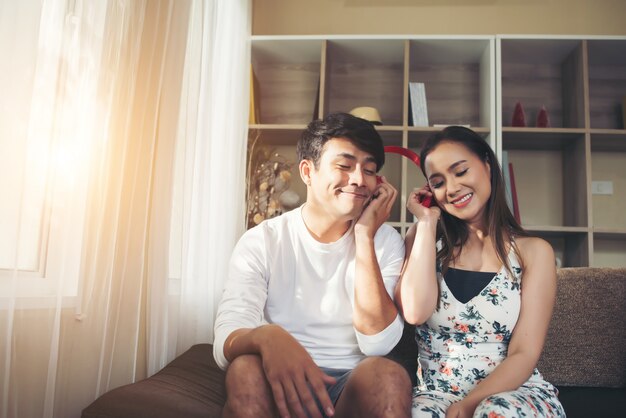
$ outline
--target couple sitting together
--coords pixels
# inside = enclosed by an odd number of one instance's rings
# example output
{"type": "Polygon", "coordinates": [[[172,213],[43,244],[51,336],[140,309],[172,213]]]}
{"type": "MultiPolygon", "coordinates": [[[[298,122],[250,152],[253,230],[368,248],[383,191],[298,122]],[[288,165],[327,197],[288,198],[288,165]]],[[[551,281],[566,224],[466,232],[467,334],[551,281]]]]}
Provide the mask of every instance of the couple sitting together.
{"type": "Polygon", "coordinates": [[[528,235],[511,214],[506,202],[502,172],[492,148],[469,128],[451,126],[431,136],[421,148],[420,163],[428,185],[409,194],[407,207],[417,220],[403,239],[395,229],[386,224],[398,192],[384,177],[379,182],[376,175],[385,162],[383,141],[371,123],[346,113],[335,113],[309,124],[298,143],[299,173],[307,188],[306,202],[300,207],[247,230],[234,250],[215,325],[214,356],[220,367],[227,369],[225,417],[490,417],[565,417],[555,389],[536,369],[551,317],[556,291],[555,253],[546,241],[528,235]],[[418,365],[417,386],[413,388],[407,371],[398,363],[385,357],[400,340],[405,322],[415,325],[418,365]],[[433,206],[419,204],[430,196],[433,206]]]}

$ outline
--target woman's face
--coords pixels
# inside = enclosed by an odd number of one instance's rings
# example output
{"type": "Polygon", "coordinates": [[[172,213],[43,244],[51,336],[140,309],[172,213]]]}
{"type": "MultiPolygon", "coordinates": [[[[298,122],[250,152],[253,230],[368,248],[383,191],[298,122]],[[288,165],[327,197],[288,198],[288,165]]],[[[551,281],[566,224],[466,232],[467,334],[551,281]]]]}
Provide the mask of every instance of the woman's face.
{"type": "Polygon", "coordinates": [[[451,215],[470,223],[482,224],[487,203],[491,194],[490,166],[463,145],[452,141],[443,141],[432,150],[426,158],[424,167],[431,190],[440,206],[451,215]]]}

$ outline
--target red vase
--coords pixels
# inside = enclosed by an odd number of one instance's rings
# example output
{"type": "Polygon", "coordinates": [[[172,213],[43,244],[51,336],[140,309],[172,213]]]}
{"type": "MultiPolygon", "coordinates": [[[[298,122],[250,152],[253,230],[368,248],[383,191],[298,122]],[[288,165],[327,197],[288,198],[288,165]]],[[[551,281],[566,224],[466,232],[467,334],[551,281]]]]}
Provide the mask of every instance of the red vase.
{"type": "Polygon", "coordinates": [[[526,120],[524,110],[521,103],[517,102],[515,106],[514,112],[513,114],[511,126],[516,127],[526,127],[526,120]]]}
{"type": "Polygon", "coordinates": [[[545,106],[542,106],[537,116],[536,126],[539,127],[545,128],[550,127],[550,122],[548,114],[546,109],[545,106]]]}

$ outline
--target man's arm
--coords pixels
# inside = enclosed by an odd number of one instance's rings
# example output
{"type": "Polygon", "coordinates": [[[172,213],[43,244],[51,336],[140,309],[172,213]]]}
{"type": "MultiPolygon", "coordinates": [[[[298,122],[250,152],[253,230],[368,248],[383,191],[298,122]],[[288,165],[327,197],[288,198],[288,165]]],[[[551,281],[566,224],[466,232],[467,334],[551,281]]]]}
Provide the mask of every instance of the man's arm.
{"type": "MultiPolygon", "coordinates": [[[[387,182],[383,181],[378,190],[379,196],[371,201],[355,225],[356,257],[356,265],[354,289],[354,310],[353,321],[361,349],[367,355],[383,355],[388,353],[398,342],[402,334],[403,322],[392,299],[393,288],[399,275],[404,255],[404,248],[399,235],[395,248],[385,248],[392,253],[391,262],[396,264],[396,271],[391,273],[390,283],[387,289],[375,250],[375,236],[380,227],[388,218],[398,192],[387,182]],[[393,260],[393,253],[398,256],[393,260]]],[[[383,266],[383,270],[394,269],[387,266],[383,266]]]]}
{"type": "Polygon", "coordinates": [[[239,330],[249,330],[257,328],[263,324],[263,312],[267,297],[267,283],[265,269],[264,238],[260,227],[246,232],[234,248],[229,265],[229,273],[218,309],[215,324],[214,355],[216,362],[221,369],[226,369],[228,365],[236,356],[226,352],[229,348],[227,344],[227,338],[233,333],[239,330]]]}
{"type": "Polygon", "coordinates": [[[229,274],[218,310],[215,327],[214,357],[219,366],[224,369],[239,356],[248,354],[260,356],[266,378],[271,388],[275,403],[281,416],[289,416],[290,412],[297,417],[306,417],[305,408],[311,417],[320,417],[313,392],[329,416],[333,415],[334,409],[325,387],[326,383],[333,384],[336,380],[322,372],[299,342],[280,326],[271,324],[263,324],[263,313],[268,293],[265,259],[265,251],[267,247],[261,227],[246,232],[238,243],[231,257],[229,274]]]}

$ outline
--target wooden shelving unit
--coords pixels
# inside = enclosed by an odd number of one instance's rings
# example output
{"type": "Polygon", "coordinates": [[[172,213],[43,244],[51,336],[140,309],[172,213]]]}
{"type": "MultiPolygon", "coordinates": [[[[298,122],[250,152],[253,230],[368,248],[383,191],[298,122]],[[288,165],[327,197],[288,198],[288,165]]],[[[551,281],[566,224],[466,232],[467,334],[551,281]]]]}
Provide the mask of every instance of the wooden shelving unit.
{"type": "MultiPolygon", "coordinates": [[[[626,92],[626,38],[522,37],[494,36],[252,36],[252,65],[257,82],[259,121],[250,127],[250,137],[258,137],[259,143],[268,145],[287,158],[295,161],[295,145],[307,122],[335,111],[348,111],[359,106],[372,106],[378,109],[384,124],[378,129],[386,145],[400,145],[418,151],[424,140],[436,130],[432,124],[467,124],[482,135],[500,157],[505,150],[514,167],[523,226],[552,242],[562,266],[624,266],[626,246],[626,136],[621,114],[621,105],[626,92]],[[430,127],[409,126],[408,82],[425,82],[430,127]],[[513,108],[518,101],[525,107],[528,127],[511,127],[513,108]],[[613,195],[592,195],[592,180],[612,181],[613,195]],[[542,105],[547,108],[551,123],[549,128],[535,128],[536,113],[542,105]]],[[[404,209],[408,193],[425,182],[417,167],[403,157],[390,153],[382,172],[401,192],[388,223],[404,234],[412,222],[412,216],[404,209]]],[[[294,167],[292,187],[304,200],[305,190],[294,167]]]]}
{"type": "Polygon", "coordinates": [[[626,237],[623,232],[626,226],[626,211],[622,210],[626,199],[626,132],[622,118],[622,102],[626,92],[626,38],[524,37],[498,36],[496,46],[498,122],[498,154],[507,151],[514,168],[522,221],[525,227],[551,242],[563,266],[626,266],[626,237]],[[517,102],[521,102],[526,112],[527,127],[511,127],[513,110],[517,102]],[[592,185],[594,181],[611,181],[614,192],[610,195],[594,195],[592,185]],[[541,106],[547,107],[551,123],[549,128],[536,128],[536,115],[541,106]]]}

